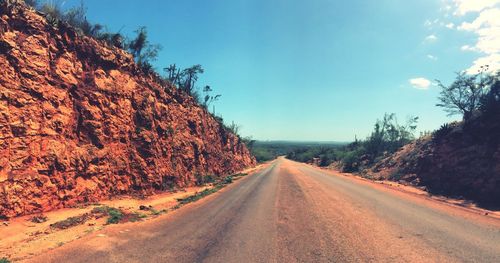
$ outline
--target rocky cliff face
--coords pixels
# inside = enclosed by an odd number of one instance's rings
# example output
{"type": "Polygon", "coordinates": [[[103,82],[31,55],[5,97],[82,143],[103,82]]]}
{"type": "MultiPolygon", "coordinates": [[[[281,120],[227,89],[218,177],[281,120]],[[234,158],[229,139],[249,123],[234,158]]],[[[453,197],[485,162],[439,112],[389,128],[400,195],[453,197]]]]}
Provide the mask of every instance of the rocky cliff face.
{"type": "Polygon", "coordinates": [[[0,7],[0,217],[9,217],[48,210],[97,200],[120,194],[150,194],[172,188],[193,185],[197,177],[207,175],[223,175],[232,173],[254,164],[254,159],[239,138],[227,130],[189,96],[170,86],[161,85],[154,77],[141,73],[134,63],[132,57],[124,51],[107,46],[91,38],[78,36],[71,28],[60,24],[57,28],[50,26],[42,15],[21,5],[8,6],[4,3],[0,7]]]}
{"type": "Polygon", "coordinates": [[[482,205],[499,208],[500,204],[500,124],[499,120],[500,112],[495,112],[488,115],[478,115],[466,123],[456,123],[445,126],[427,138],[421,139],[405,146],[399,151],[378,163],[366,174],[370,176],[404,182],[423,187],[431,193],[464,198],[476,201],[482,205]]]}

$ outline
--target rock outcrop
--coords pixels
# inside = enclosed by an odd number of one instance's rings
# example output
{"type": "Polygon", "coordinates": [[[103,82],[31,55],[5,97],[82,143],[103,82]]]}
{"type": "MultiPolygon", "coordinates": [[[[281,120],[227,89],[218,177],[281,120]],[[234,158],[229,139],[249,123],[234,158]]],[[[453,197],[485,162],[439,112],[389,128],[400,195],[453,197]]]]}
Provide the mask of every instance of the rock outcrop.
{"type": "Polygon", "coordinates": [[[108,46],[94,39],[78,35],[71,27],[61,24],[55,27],[48,23],[43,15],[23,5],[2,3],[0,10],[0,217],[10,217],[95,201],[122,194],[134,194],[145,195],[178,187],[193,185],[196,179],[205,175],[224,175],[232,173],[254,164],[255,160],[238,137],[230,132],[191,97],[173,87],[160,81],[153,75],[145,74],[135,65],[132,56],[122,50],[108,46]]]}
{"type": "Polygon", "coordinates": [[[494,112],[490,114],[480,114],[466,122],[454,123],[445,125],[431,136],[416,141],[405,146],[399,151],[378,163],[365,174],[376,179],[388,179],[423,187],[430,193],[467,199],[475,201],[484,206],[498,209],[500,205],[500,112],[494,112]]]}

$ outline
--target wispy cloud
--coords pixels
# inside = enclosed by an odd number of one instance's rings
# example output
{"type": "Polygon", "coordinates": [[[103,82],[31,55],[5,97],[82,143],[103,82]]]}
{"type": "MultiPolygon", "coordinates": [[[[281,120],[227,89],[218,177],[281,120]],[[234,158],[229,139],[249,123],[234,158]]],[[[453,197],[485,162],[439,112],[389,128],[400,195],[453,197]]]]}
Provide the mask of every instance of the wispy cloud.
{"type": "Polygon", "coordinates": [[[438,58],[436,56],[429,54],[427,56],[428,59],[436,61],[438,58]]]}
{"type": "Polygon", "coordinates": [[[461,48],[462,51],[475,51],[475,48],[469,45],[463,45],[461,48]]]}
{"type": "Polygon", "coordinates": [[[431,84],[431,81],[427,79],[422,77],[417,77],[419,78],[415,78],[409,79],[409,82],[414,88],[424,90],[430,89],[429,88],[431,84]]]}
{"type": "Polygon", "coordinates": [[[433,42],[437,40],[438,39],[436,35],[432,34],[425,37],[425,42],[433,42]]]}
{"type": "Polygon", "coordinates": [[[445,25],[446,28],[453,29],[455,27],[454,23],[449,23],[445,25]]]}

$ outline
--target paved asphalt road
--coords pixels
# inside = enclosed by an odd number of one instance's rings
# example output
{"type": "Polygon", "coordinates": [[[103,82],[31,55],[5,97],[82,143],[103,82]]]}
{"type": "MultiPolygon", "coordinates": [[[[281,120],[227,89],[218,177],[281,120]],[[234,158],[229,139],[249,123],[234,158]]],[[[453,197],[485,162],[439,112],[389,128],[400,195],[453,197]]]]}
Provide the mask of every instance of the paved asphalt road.
{"type": "Polygon", "coordinates": [[[306,165],[280,158],[259,172],[247,176],[217,193],[156,220],[136,225],[127,232],[120,230],[120,226],[103,230],[104,235],[93,234],[63,246],[31,260],[33,262],[500,262],[500,227],[494,219],[480,220],[483,216],[440,204],[428,204],[435,202],[406,196],[401,192],[356,179],[337,175],[306,165]]]}

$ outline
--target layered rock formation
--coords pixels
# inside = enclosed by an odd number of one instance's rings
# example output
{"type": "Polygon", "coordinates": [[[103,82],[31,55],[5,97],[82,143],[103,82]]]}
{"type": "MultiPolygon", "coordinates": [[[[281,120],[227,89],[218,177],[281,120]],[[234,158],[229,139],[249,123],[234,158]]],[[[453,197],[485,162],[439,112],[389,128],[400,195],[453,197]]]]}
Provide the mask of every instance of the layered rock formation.
{"type": "Polygon", "coordinates": [[[9,217],[73,205],[77,203],[95,201],[115,195],[135,193],[143,195],[178,187],[193,185],[197,177],[208,175],[220,175],[229,174],[254,164],[254,159],[239,138],[227,130],[191,97],[139,70],[130,55],[122,50],[110,47],[94,39],[77,35],[73,29],[63,24],[56,27],[51,26],[42,15],[22,5],[8,5],[4,3],[0,8],[0,217],[9,217]]]}

